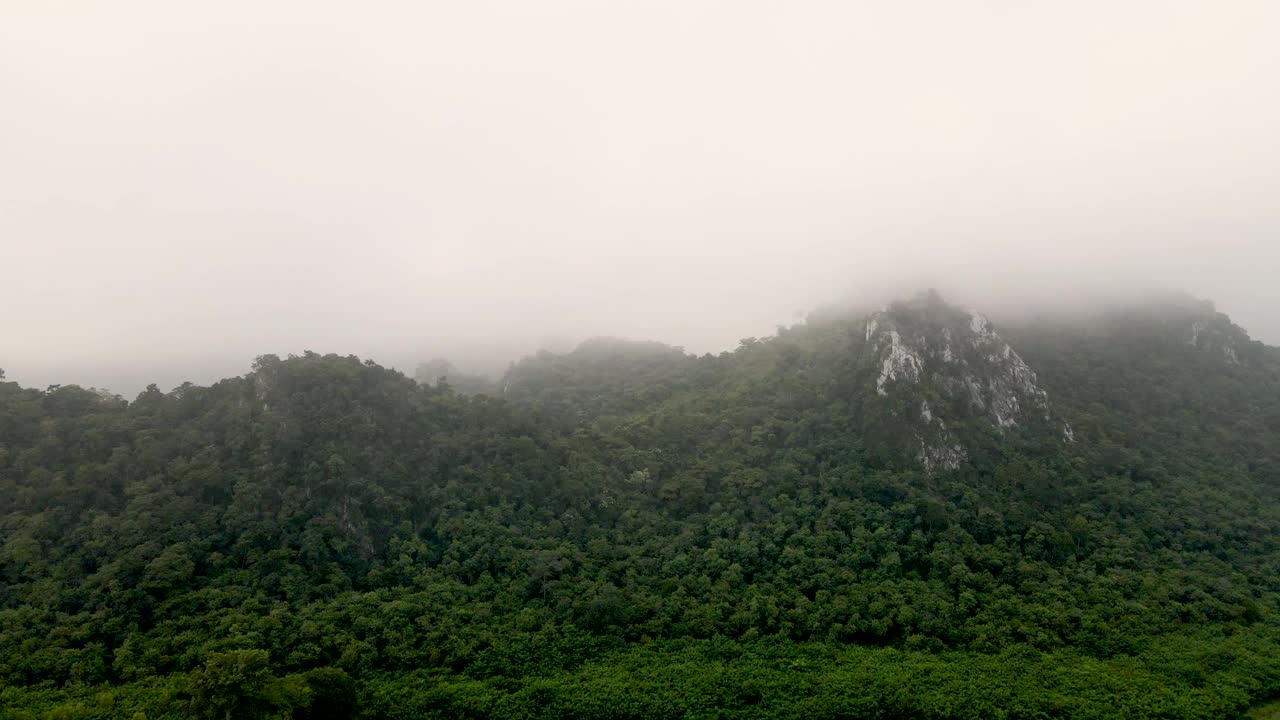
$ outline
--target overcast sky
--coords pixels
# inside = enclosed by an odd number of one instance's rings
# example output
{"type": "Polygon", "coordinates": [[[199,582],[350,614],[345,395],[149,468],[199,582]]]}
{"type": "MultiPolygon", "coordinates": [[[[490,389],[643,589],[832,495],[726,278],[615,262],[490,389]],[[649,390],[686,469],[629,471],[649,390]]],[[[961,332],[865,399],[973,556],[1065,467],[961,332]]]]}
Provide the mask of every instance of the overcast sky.
{"type": "Polygon", "coordinates": [[[734,1],[192,2],[0,0],[0,363],[24,385],[77,382],[132,393],[150,380],[165,386],[242,373],[257,353],[350,352],[399,366],[444,353],[462,365],[600,334],[659,339],[700,352],[727,349],[825,301],[932,285],[972,303],[994,305],[1149,288],[1178,288],[1212,299],[1257,338],[1280,345],[1280,4],[1271,0],[770,2],[734,1]]]}

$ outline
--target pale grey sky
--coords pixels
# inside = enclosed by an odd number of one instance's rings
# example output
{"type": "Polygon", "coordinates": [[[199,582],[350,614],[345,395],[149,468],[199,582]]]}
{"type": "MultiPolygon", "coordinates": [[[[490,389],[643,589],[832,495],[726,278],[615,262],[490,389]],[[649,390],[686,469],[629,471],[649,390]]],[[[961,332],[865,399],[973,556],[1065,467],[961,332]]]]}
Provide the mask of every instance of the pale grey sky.
{"type": "Polygon", "coordinates": [[[440,353],[472,361],[599,333],[654,338],[702,351],[728,348],[826,300],[934,284],[978,305],[1038,301],[1140,288],[1179,288],[1211,299],[1260,339],[1280,345],[1280,3],[1263,0],[823,2],[542,0],[538,2],[223,2],[0,0],[0,366],[26,385],[76,381],[132,392],[149,379],[164,385],[242,373],[257,353],[350,352],[398,365],[440,353]]]}

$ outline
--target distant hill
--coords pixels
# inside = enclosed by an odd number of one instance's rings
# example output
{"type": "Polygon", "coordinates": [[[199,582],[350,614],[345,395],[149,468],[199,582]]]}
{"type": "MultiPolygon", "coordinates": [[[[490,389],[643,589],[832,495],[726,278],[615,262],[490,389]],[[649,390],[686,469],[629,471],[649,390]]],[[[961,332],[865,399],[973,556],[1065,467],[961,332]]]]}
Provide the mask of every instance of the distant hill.
{"type": "Polygon", "coordinates": [[[494,394],[498,389],[497,384],[489,377],[485,375],[465,373],[459,370],[449,361],[442,358],[438,358],[419,364],[415,370],[414,378],[417,382],[428,385],[438,385],[443,383],[463,394],[494,394]]]}

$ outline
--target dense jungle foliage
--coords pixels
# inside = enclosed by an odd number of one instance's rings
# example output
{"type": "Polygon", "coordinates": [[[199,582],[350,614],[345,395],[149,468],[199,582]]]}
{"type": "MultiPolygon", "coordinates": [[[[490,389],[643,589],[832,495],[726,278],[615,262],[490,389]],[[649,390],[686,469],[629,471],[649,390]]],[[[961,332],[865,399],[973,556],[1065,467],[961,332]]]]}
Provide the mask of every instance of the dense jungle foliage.
{"type": "Polygon", "coordinates": [[[660,344],[597,339],[568,354],[527,357],[484,394],[463,394],[438,373],[425,385],[368,361],[331,355],[259,358],[250,373],[205,387],[149,388],[131,402],[76,386],[30,389],[0,379],[0,718],[1066,718],[1233,718],[1280,696],[1280,355],[1198,304],[1165,303],[1106,313],[1088,321],[1047,319],[1000,329],[1038,376],[1070,437],[1044,423],[993,429],[976,417],[952,416],[969,458],[958,470],[926,471],[901,445],[906,405],[875,393],[876,357],[860,316],[832,310],[721,355],[694,356],[660,344]]]}

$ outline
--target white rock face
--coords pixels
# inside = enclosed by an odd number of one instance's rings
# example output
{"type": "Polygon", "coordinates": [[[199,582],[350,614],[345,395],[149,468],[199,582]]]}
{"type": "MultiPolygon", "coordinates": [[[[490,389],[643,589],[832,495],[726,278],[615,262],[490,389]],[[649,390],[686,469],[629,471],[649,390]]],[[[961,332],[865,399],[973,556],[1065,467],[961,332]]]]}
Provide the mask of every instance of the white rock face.
{"type": "Polygon", "coordinates": [[[939,354],[940,359],[945,363],[951,363],[956,362],[956,356],[953,350],[954,338],[950,328],[943,328],[943,347],[939,354]]]}
{"type": "Polygon", "coordinates": [[[994,334],[990,328],[990,324],[986,317],[974,310],[970,309],[968,311],[970,318],[970,329],[976,335],[994,334]]]}
{"type": "Polygon", "coordinates": [[[930,446],[920,439],[920,449],[915,458],[927,471],[931,472],[936,469],[949,470],[954,470],[959,468],[967,458],[967,454],[962,446],[957,443],[949,446],[943,445],[930,446]]]}
{"type": "Polygon", "coordinates": [[[1014,427],[1027,411],[1034,410],[1047,416],[1049,405],[1047,393],[1038,386],[1036,374],[1023,359],[994,329],[984,315],[969,310],[968,333],[958,333],[946,326],[932,338],[928,332],[898,327],[887,311],[877,312],[866,324],[866,339],[880,360],[880,371],[876,383],[877,394],[887,396],[896,383],[913,385],[925,380],[932,380],[965,399],[975,410],[985,413],[1000,428],[1014,427]]]}
{"type": "MultiPolygon", "coordinates": [[[[955,469],[967,459],[968,453],[949,429],[940,409],[951,412],[958,407],[969,409],[964,417],[983,416],[997,429],[1005,431],[1032,417],[1050,419],[1050,405],[1047,393],[1038,385],[1036,373],[996,330],[985,316],[975,311],[951,309],[933,295],[911,301],[901,312],[885,309],[870,316],[865,327],[866,347],[879,365],[875,392],[883,397],[915,392],[923,385],[947,401],[940,407],[922,399],[920,403],[917,459],[926,470],[955,469]]],[[[1069,426],[1064,432],[1065,441],[1073,440],[1069,426]]]]}
{"type": "Polygon", "coordinates": [[[972,344],[987,360],[988,366],[979,372],[987,377],[985,383],[967,383],[971,396],[979,407],[986,407],[992,420],[998,427],[1005,428],[1016,425],[1022,413],[1024,403],[1031,408],[1041,411],[1048,417],[1048,395],[1037,384],[1036,374],[1007,342],[995,332],[989,321],[982,314],[970,310],[970,327],[973,332],[972,344]]]}
{"type": "Polygon", "coordinates": [[[1195,347],[1199,347],[1199,342],[1201,334],[1207,326],[1207,322],[1203,320],[1197,320],[1192,323],[1191,330],[1191,335],[1188,344],[1195,347]]]}
{"type": "Polygon", "coordinates": [[[919,380],[922,367],[921,358],[905,345],[899,333],[895,330],[889,330],[886,334],[888,341],[888,348],[883,357],[881,371],[877,381],[877,393],[883,396],[888,394],[885,388],[887,382],[898,380],[904,380],[915,383],[919,380]]]}

